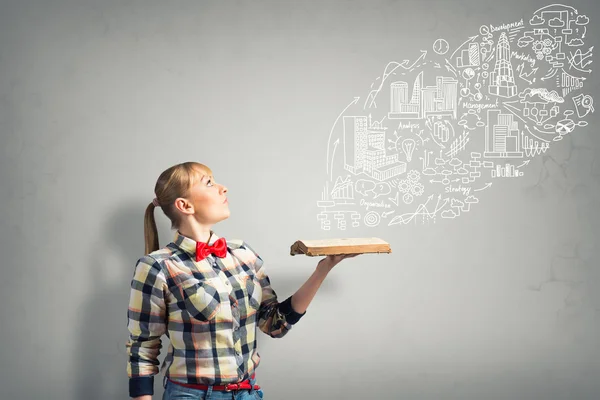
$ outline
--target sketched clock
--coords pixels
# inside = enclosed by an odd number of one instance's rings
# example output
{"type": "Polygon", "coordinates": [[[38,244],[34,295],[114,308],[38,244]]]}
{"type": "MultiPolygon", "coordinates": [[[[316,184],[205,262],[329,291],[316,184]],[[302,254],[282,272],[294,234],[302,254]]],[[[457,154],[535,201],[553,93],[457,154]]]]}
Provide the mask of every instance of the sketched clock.
{"type": "Polygon", "coordinates": [[[586,84],[591,72],[593,46],[586,35],[589,18],[568,5],[553,4],[539,9],[531,17],[507,23],[482,25],[476,34],[450,46],[444,38],[432,43],[433,52],[424,50],[416,59],[389,62],[364,95],[355,97],[336,117],[328,134],[324,189],[318,202],[317,220],[323,230],[337,229],[344,230],[349,227],[435,223],[438,218],[453,219],[470,211],[473,205],[479,202],[478,193],[491,187],[494,180],[518,178],[524,175],[524,168],[532,159],[546,152],[551,144],[574,132],[577,127],[587,126],[586,117],[594,112],[593,99],[586,84]]]}
{"type": "Polygon", "coordinates": [[[433,51],[439,55],[443,55],[447,53],[449,49],[449,46],[448,42],[444,39],[437,39],[433,45],[433,51]]]}

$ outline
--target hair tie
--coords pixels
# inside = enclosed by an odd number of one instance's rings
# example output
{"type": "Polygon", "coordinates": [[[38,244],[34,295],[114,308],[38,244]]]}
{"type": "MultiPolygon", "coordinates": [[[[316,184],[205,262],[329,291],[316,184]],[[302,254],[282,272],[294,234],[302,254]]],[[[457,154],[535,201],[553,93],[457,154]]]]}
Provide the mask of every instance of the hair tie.
{"type": "Polygon", "coordinates": [[[152,200],[152,204],[156,207],[160,207],[160,205],[157,198],[155,198],[152,200]]]}

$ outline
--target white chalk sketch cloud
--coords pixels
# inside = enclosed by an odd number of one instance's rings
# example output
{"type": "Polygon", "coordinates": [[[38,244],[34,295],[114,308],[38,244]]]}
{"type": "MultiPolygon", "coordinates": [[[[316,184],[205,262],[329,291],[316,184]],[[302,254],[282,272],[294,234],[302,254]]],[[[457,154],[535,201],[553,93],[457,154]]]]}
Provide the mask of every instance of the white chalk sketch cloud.
{"type": "Polygon", "coordinates": [[[335,118],[327,138],[326,176],[317,217],[322,230],[414,224],[435,223],[438,218],[454,219],[472,211],[479,201],[479,191],[492,190],[495,179],[511,179],[523,176],[531,159],[545,153],[553,143],[587,125],[584,119],[594,112],[593,99],[586,84],[591,72],[594,48],[586,34],[590,18],[569,5],[552,4],[541,8],[530,15],[517,16],[514,21],[487,23],[462,42],[454,43],[440,37],[411,58],[390,61],[364,92],[350,99],[335,118]]]}

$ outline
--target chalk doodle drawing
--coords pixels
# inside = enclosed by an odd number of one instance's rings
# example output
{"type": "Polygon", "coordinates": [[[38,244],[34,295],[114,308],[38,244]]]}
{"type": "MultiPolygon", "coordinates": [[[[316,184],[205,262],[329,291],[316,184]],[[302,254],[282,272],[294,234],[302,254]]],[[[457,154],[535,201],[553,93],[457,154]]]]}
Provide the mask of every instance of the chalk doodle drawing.
{"type": "Polygon", "coordinates": [[[454,219],[471,210],[471,205],[479,202],[477,193],[492,187],[494,179],[520,178],[531,159],[547,151],[552,142],[559,141],[587,123],[584,119],[594,112],[593,99],[585,85],[591,73],[593,50],[585,36],[590,19],[569,5],[553,4],[541,8],[528,17],[513,22],[480,26],[478,34],[469,37],[462,43],[453,45],[443,38],[436,39],[429,50],[422,50],[416,59],[389,62],[364,95],[355,97],[337,116],[330,130],[327,143],[326,181],[319,202],[317,219],[322,230],[344,230],[348,227],[435,223],[437,218],[454,219]]]}

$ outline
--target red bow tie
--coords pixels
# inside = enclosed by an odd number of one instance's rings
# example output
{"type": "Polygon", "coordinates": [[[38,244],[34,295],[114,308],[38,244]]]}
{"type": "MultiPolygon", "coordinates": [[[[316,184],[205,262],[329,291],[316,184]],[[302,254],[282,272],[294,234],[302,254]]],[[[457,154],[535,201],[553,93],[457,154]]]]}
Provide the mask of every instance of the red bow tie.
{"type": "Polygon", "coordinates": [[[212,246],[210,246],[203,242],[196,242],[196,261],[200,261],[208,256],[208,255],[213,254],[220,258],[224,258],[227,254],[227,244],[225,238],[221,237],[222,238],[217,239],[212,246]]]}

